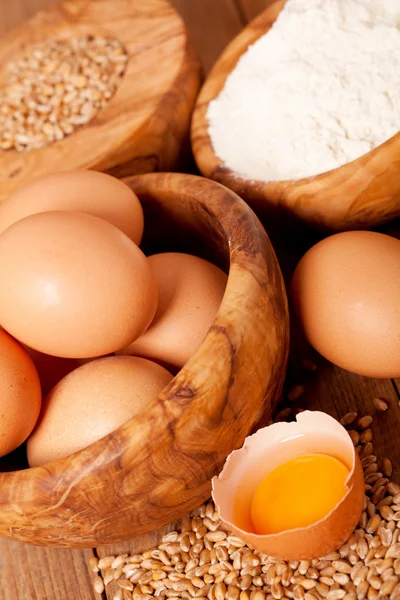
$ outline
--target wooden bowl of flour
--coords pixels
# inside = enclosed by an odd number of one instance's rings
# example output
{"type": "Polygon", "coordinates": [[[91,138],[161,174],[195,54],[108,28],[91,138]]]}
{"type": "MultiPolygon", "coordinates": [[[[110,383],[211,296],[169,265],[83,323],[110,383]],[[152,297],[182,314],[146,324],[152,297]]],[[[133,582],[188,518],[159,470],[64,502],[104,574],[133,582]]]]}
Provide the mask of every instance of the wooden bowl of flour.
{"type": "Polygon", "coordinates": [[[227,78],[249,46],[270,30],[286,0],[269,0],[267,9],[238,35],[222,54],[209,75],[198,97],[192,121],[192,145],[197,164],[204,175],[222,183],[236,192],[261,214],[271,210],[283,213],[323,230],[334,231],[369,228],[392,220],[400,216],[400,134],[396,135],[372,151],[345,165],[317,176],[294,180],[266,182],[246,180],[226,167],[214,152],[208,130],[207,110],[210,102],[220,94],[227,78]]]}
{"type": "Polygon", "coordinates": [[[191,115],[201,81],[201,65],[190,44],[183,20],[167,0],[69,0],[37,13],[29,20],[9,32],[0,42],[0,201],[26,182],[52,172],[83,168],[108,172],[119,177],[147,172],[176,170],[188,141],[191,115]],[[28,141],[21,152],[13,141],[22,146],[32,129],[36,132],[35,141],[45,135],[47,146],[35,147],[28,141]],[[61,50],[50,55],[56,44],[62,43],[63,50],[79,42],[79,53],[62,57],[61,50]],[[42,88],[35,95],[24,88],[32,80],[36,80],[47,72],[42,88]],[[8,107],[6,96],[16,74],[17,100],[15,106],[8,107]],[[9,122],[22,114],[29,116],[30,124],[14,131],[9,122]],[[89,51],[93,54],[93,37],[96,42],[108,41],[103,51],[100,46],[89,66],[83,66],[83,59],[87,60],[89,51]],[[123,68],[110,93],[107,86],[120,64],[123,68]],[[27,101],[34,96],[38,109],[27,106],[27,101]],[[100,108],[95,104],[104,97],[106,101],[100,108]],[[101,66],[94,71],[93,61],[101,66]],[[125,56],[117,55],[122,47],[125,56]]]}

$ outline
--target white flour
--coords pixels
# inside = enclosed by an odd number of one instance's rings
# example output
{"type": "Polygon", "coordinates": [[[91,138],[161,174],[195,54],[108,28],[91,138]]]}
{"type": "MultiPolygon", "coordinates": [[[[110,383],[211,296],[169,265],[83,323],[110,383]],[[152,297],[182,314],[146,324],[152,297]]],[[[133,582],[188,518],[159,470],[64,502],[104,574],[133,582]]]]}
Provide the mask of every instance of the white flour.
{"type": "Polygon", "coordinates": [[[218,98],[210,104],[208,111],[209,131],[215,152],[225,165],[246,179],[271,180],[295,179],[320,173],[339,166],[361,156],[400,131],[400,0],[288,0],[271,31],[261,38],[243,55],[218,98]]]}

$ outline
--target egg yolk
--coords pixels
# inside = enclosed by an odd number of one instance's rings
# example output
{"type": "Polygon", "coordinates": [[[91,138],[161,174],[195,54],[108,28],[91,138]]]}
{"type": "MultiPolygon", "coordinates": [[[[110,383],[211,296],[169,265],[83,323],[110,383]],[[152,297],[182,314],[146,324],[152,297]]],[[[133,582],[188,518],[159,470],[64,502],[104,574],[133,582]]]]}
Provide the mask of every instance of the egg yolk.
{"type": "Polygon", "coordinates": [[[335,458],[327,455],[317,454],[310,454],[294,458],[278,467],[266,476],[255,492],[251,504],[251,518],[256,534],[271,534],[302,527],[306,527],[325,517],[337,504],[344,496],[347,491],[345,482],[349,472],[348,468],[335,458]]]}

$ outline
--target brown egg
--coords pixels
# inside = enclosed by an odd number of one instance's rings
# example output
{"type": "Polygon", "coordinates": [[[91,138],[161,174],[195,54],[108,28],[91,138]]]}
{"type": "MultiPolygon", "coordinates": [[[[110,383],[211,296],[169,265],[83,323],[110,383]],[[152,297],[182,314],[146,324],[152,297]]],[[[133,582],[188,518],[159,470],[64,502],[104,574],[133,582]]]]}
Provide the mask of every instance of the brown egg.
{"type": "MultiPolygon", "coordinates": [[[[283,560],[309,560],[323,556],[339,548],[349,537],[356,527],[361,515],[365,496],[363,472],[360,461],[349,435],[342,425],[327,414],[317,411],[306,411],[297,415],[297,422],[286,423],[280,422],[261,429],[247,438],[241,448],[232,452],[228,457],[221,473],[212,480],[212,495],[221,519],[228,529],[237,535],[252,547],[261,552],[283,560]],[[251,503],[255,492],[266,475],[292,458],[301,456],[306,454],[322,454],[336,458],[346,466],[348,470],[343,497],[326,516],[305,527],[300,527],[270,534],[256,534],[251,521],[251,503]]],[[[269,510],[268,497],[265,501],[265,511],[269,510]]],[[[314,490],[318,494],[318,481],[314,490]]],[[[292,506],[293,511],[297,511],[298,506],[292,506]]],[[[271,505],[275,501],[271,498],[271,505]]]]}
{"type": "Polygon", "coordinates": [[[171,380],[172,376],[166,369],[148,360],[135,357],[115,356],[100,359],[87,363],[69,374],[57,384],[44,400],[41,414],[36,428],[27,443],[27,453],[30,466],[39,466],[71,454],[87,446],[111,432],[138,413],[157,397],[159,393],[171,380]]]}
{"type": "Polygon", "coordinates": [[[153,322],[143,335],[128,347],[123,349],[120,353],[142,356],[181,368],[198,348],[215,318],[223,297],[228,277],[219,268],[205,260],[191,255],[179,253],[163,253],[148,257],[149,262],[158,284],[159,294],[159,303],[153,322]]]}
{"type": "Polygon", "coordinates": [[[42,395],[44,396],[64,377],[69,373],[91,359],[79,359],[63,358],[44,354],[26,346],[23,346],[24,348],[31,358],[38,373],[41,385],[42,395]]]}
{"type": "Polygon", "coordinates": [[[100,218],[114,225],[122,231],[138,245],[141,241],[144,223],[142,207],[136,195],[125,183],[107,174],[88,170],[75,170],[50,174],[35,180],[21,187],[5,201],[0,206],[0,233],[14,223],[27,216],[42,212],[58,210],[83,212],[100,218]]]}
{"type": "Polygon", "coordinates": [[[387,235],[365,231],[355,231],[336,234],[321,241],[308,251],[297,266],[292,283],[292,298],[306,336],[313,347],[331,362],[343,368],[365,376],[390,378],[400,376],[400,241],[387,235]]]}
{"type": "Polygon", "coordinates": [[[109,354],[131,342],[144,332],[154,316],[157,303],[157,286],[146,258],[134,242],[114,226],[96,217],[75,212],[54,211],[32,215],[15,223],[0,235],[0,323],[9,333],[28,346],[43,353],[68,358],[87,358],[109,354]]]}
{"type": "Polygon", "coordinates": [[[41,391],[39,378],[33,362],[25,350],[5,331],[0,330],[0,368],[1,372],[0,383],[0,456],[4,456],[12,451],[25,441],[35,426],[39,415],[41,404],[41,391]]]}

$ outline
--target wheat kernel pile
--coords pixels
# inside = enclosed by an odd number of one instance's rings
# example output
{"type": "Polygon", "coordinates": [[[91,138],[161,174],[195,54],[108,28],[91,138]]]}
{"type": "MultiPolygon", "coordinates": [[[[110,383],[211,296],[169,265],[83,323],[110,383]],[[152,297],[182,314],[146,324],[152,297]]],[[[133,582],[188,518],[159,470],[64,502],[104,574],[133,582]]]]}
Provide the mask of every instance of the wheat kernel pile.
{"type": "Polygon", "coordinates": [[[26,53],[6,66],[3,72],[3,84],[0,90],[0,150],[8,150],[27,151],[44,147],[71,134],[78,128],[88,123],[100,109],[104,108],[116,91],[122,80],[128,60],[128,55],[119,41],[110,37],[103,37],[87,35],[79,38],[51,40],[35,47],[27,49],[26,53]]]}
{"type": "MultiPolygon", "coordinates": [[[[204,600],[368,600],[379,599],[400,600],[400,486],[392,481],[392,464],[388,458],[378,459],[373,450],[373,419],[369,414],[361,417],[355,412],[345,414],[341,421],[347,428],[361,459],[365,477],[365,497],[364,508],[358,527],[350,538],[338,551],[316,560],[283,562],[253,550],[237,537],[224,529],[212,502],[203,505],[181,521],[177,530],[167,534],[158,548],[139,554],[91,558],[90,566],[94,574],[94,590],[101,594],[107,586],[107,597],[116,600],[149,600],[156,597],[178,600],[182,598],[204,600]]],[[[379,399],[382,412],[389,407],[384,400],[379,399]]]]}

